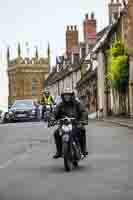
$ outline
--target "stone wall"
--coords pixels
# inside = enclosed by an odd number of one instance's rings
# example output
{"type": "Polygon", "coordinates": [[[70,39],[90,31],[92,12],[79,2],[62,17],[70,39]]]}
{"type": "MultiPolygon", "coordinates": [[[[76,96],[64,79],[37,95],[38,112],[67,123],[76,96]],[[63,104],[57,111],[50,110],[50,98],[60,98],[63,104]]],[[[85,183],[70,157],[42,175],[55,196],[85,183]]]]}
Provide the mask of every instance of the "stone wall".
{"type": "Polygon", "coordinates": [[[12,104],[15,100],[20,99],[37,99],[39,100],[41,98],[42,92],[44,88],[44,82],[46,79],[48,75],[48,68],[49,66],[47,60],[40,58],[42,59],[26,59],[18,58],[15,60],[8,61],[8,67],[9,87],[9,104],[12,104]],[[33,92],[33,82],[37,84],[35,85],[34,86],[35,95],[33,92]]]}

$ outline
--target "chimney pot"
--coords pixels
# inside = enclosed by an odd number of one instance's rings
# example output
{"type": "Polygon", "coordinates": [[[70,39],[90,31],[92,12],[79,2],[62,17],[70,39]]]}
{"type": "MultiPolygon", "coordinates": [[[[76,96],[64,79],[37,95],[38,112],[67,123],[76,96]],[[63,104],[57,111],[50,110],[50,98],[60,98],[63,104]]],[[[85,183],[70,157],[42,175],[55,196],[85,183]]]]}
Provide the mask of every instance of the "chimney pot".
{"type": "Polygon", "coordinates": [[[85,17],[88,21],[88,14],[86,14],[85,17]]]}
{"type": "Polygon", "coordinates": [[[69,26],[67,26],[67,31],[69,31],[69,26]]]}
{"type": "Polygon", "coordinates": [[[75,32],[77,30],[77,26],[75,24],[74,29],[75,27],[75,32]]]}
{"type": "Polygon", "coordinates": [[[71,26],[71,30],[73,30],[73,26],[71,26]]]}
{"type": "Polygon", "coordinates": [[[93,21],[94,17],[94,12],[92,12],[91,14],[91,18],[93,21]]]}

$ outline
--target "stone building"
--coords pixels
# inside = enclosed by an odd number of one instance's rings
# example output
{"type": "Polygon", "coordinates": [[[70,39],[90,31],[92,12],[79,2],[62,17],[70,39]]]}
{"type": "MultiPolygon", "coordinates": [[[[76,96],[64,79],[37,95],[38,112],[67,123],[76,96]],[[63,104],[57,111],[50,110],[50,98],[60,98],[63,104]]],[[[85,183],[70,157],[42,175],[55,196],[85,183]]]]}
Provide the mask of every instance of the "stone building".
{"type": "Polygon", "coordinates": [[[81,68],[81,78],[77,84],[76,88],[78,93],[78,95],[84,104],[89,109],[87,110],[91,113],[96,111],[97,104],[96,99],[96,71],[93,67],[88,56],[91,52],[93,48],[101,36],[101,33],[97,33],[97,22],[93,13],[92,12],[90,18],[87,13],[83,24],[84,35],[84,39],[86,46],[86,55],[84,59],[83,60],[81,68]]]}
{"type": "Polygon", "coordinates": [[[42,92],[44,88],[44,83],[48,76],[49,69],[50,65],[49,62],[50,52],[48,49],[48,58],[45,58],[39,57],[38,51],[37,47],[36,49],[35,56],[32,58],[27,57],[23,58],[21,54],[21,51],[20,44],[18,44],[18,54],[17,58],[13,59],[10,58],[10,51],[8,47],[7,54],[8,69],[9,87],[9,101],[8,99],[9,104],[13,104],[14,101],[20,99],[35,99],[39,100],[41,96],[42,92]]]}
{"type": "MultiPolygon", "coordinates": [[[[125,100],[126,110],[123,112],[127,115],[133,116],[133,56],[132,52],[133,46],[132,40],[133,41],[132,29],[133,25],[133,0],[129,0],[127,4],[125,3],[123,7],[119,0],[115,1],[112,0],[110,4],[109,5],[109,22],[110,22],[109,26],[105,29],[105,33],[103,34],[101,38],[95,45],[92,50],[92,58],[94,55],[95,59],[93,60],[92,61],[92,65],[96,58],[97,66],[97,94],[98,110],[103,110],[104,117],[110,114],[111,110],[113,115],[114,114],[118,115],[122,113],[120,107],[121,107],[119,101],[119,96],[117,96],[114,100],[113,95],[113,91],[107,78],[108,69],[107,66],[107,53],[106,55],[107,50],[111,48],[114,40],[119,39],[124,42],[125,47],[128,49],[129,53],[129,88],[128,86],[125,92],[125,100]]],[[[88,57],[90,57],[89,54],[88,57]]]]}
{"type": "Polygon", "coordinates": [[[55,96],[60,94],[63,89],[63,88],[67,87],[71,88],[75,91],[76,95],[78,93],[77,88],[77,83],[80,81],[82,72],[81,71],[82,66],[84,59],[87,55],[89,51],[90,48],[95,44],[96,38],[96,28],[97,30],[96,21],[93,12],[90,17],[86,13],[85,18],[83,24],[83,30],[84,40],[81,42],[79,42],[79,33],[77,27],[78,26],[67,26],[66,33],[66,44],[65,57],[64,55],[60,57],[59,62],[57,62],[55,67],[53,71],[48,78],[46,82],[47,88],[49,88],[51,92],[51,94],[55,96]]]}
{"type": "Polygon", "coordinates": [[[82,45],[80,45],[79,40],[79,33],[77,27],[78,26],[74,26],[70,25],[72,26],[67,26],[65,36],[66,34],[66,49],[64,55],[60,56],[56,58],[56,65],[53,69],[53,70],[52,74],[51,72],[48,78],[45,82],[45,85],[50,91],[53,96],[57,96],[61,94],[62,90],[67,87],[74,89],[76,88],[76,83],[79,81],[80,77],[80,58],[84,52],[81,49],[85,47],[82,45]]]}
{"type": "Polygon", "coordinates": [[[68,87],[74,90],[76,94],[76,85],[79,80],[80,80],[81,76],[80,69],[80,65],[74,64],[69,64],[63,63],[65,64],[60,64],[60,69],[61,67],[60,71],[56,65],[53,70],[53,71],[49,76],[47,80],[45,82],[45,87],[50,90],[51,95],[53,95],[55,97],[59,95],[60,95],[63,90],[63,89],[68,87]]]}

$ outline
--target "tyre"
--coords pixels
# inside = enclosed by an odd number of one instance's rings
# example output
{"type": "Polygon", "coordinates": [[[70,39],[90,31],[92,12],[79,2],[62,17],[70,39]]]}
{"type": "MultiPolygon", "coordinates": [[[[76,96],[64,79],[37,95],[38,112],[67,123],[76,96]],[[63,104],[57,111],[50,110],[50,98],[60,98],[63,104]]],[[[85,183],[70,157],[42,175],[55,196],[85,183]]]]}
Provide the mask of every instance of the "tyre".
{"type": "Polygon", "coordinates": [[[73,146],[74,151],[74,155],[75,159],[79,161],[81,158],[81,151],[80,146],[81,145],[77,144],[73,146]]]}
{"type": "Polygon", "coordinates": [[[9,121],[9,114],[7,113],[5,113],[5,115],[3,119],[3,123],[8,123],[9,121]]]}
{"type": "Polygon", "coordinates": [[[71,157],[69,151],[70,153],[69,148],[69,144],[68,143],[64,143],[63,145],[63,149],[64,161],[64,167],[67,172],[71,171],[73,166],[73,163],[71,161],[71,157]]]}

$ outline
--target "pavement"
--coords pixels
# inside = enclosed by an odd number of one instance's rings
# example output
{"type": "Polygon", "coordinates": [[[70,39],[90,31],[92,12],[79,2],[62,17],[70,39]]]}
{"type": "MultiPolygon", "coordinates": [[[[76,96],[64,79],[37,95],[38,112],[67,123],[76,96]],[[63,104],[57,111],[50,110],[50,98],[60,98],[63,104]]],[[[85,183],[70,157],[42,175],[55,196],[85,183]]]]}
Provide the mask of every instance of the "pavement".
{"type": "MultiPolygon", "coordinates": [[[[133,129],[133,119],[129,118],[119,117],[110,116],[112,117],[104,117],[99,119],[99,121],[104,121],[108,123],[114,123],[114,124],[129,128],[133,129]]],[[[96,112],[90,114],[89,113],[88,118],[92,120],[97,120],[96,117],[96,112]]]]}
{"type": "Polygon", "coordinates": [[[113,124],[119,125],[125,127],[127,127],[133,129],[133,119],[129,118],[115,117],[110,117],[106,118],[100,119],[106,122],[115,123],[113,124]]]}
{"type": "Polygon", "coordinates": [[[69,173],[65,172],[62,159],[55,160],[51,159],[55,151],[55,147],[52,135],[53,135],[54,128],[50,129],[42,122],[29,123],[5,124],[0,124],[0,200],[105,200],[133,200],[133,175],[132,171],[133,167],[133,137],[132,130],[127,128],[116,125],[115,124],[102,121],[94,121],[90,120],[88,126],[86,127],[87,131],[87,140],[89,155],[87,158],[80,162],[79,168],[69,173]]]}

